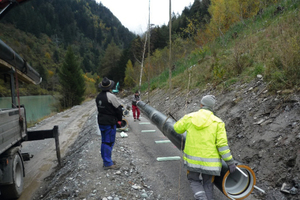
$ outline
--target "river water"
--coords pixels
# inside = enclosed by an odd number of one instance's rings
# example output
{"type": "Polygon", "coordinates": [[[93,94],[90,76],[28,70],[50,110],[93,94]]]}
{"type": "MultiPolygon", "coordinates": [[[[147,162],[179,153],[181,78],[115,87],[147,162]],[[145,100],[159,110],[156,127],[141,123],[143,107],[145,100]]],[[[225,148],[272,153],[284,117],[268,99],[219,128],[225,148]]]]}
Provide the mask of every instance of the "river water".
{"type": "MultiPolygon", "coordinates": [[[[34,122],[44,117],[49,115],[53,112],[57,111],[54,105],[57,101],[53,96],[49,95],[41,95],[39,96],[21,96],[20,99],[20,105],[24,105],[26,110],[26,114],[27,122],[34,122]]],[[[3,108],[11,108],[11,97],[0,97],[0,109],[3,108]]]]}

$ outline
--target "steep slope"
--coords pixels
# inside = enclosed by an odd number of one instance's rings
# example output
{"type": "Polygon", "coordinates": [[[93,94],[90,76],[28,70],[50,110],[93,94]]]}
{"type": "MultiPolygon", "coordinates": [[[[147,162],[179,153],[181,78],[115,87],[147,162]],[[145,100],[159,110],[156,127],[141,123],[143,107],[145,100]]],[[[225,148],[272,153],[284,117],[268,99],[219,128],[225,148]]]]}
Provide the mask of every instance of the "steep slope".
{"type": "MultiPolygon", "coordinates": [[[[212,94],[217,97],[216,115],[223,119],[226,125],[230,148],[235,159],[254,169],[257,181],[255,185],[262,189],[265,193],[255,189],[247,199],[252,200],[256,199],[263,200],[299,200],[300,168],[300,123],[299,119],[300,107],[300,91],[278,91],[277,95],[270,94],[266,89],[267,84],[260,77],[248,83],[237,83],[227,90],[219,91],[209,86],[204,90],[183,91],[179,88],[174,89],[169,99],[168,91],[157,89],[148,94],[143,92],[142,97],[143,102],[150,101],[150,105],[154,107],[159,111],[168,115],[169,107],[173,117],[177,119],[190,112],[197,111],[200,107],[200,102],[203,95],[212,94]]],[[[142,146],[139,140],[133,133],[133,129],[128,131],[128,138],[124,139],[118,134],[113,156],[122,166],[121,171],[107,171],[103,170],[99,152],[101,139],[96,136],[95,115],[90,115],[82,129],[75,143],[69,150],[64,158],[62,167],[57,169],[45,180],[33,199],[143,199],[165,199],[170,200],[168,191],[162,192],[157,191],[147,176],[149,172],[148,168],[153,167],[144,156],[144,147],[138,150],[135,149],[138,143],[142,146]]],[[[174,173],[174,177],[162,178],[153,176],[157,184],[165,183],[175,178],[178,180],[178,175],[174,173]]],[[[190,198],[176,187],[172,191],[173,196],[181,193],[180,199],[193,199],[190,193],[190,198]]],[[[190,192],[186,178],[181,176],[181,183],[186,193],[190,192]]],[[[131,102],[127,96],[123,98],[118,94],[125,106],[131,102]]],[[[221,198],[215,197],[219,200],[227,198],[221,195],[221,198]]],[[[50,118],[47,123],[54,123],[50,118]]]]}
{"type": "Polygon", "coordinates": [[[232,152],[235,159],[247,165],[253,169],[256,175],[257,181],[256,185],[264,190],[266,195],[257,190],[253,192],[258,199],[284,199],[295,200],[299,199],[300,175],[300,121],[299,117],[300,111],[300,92],[290,90],[278,91],[276,95],[269,94],[266,89],[267,83],[266,84],[261,77],[248,83],[239,83],[232,85],[227,91],[218,91],[211,87],[207,87],[204,91],[197,90],[189,91],[187,99],[187,91],[182,91],[178,88],[173,91],[170,99],[167,91],[157,90],[151,92],[148,99],[148,95],[142,96],[145,102],[149,100],[151,105],[167,115],[170,107],[172,116],[178,120],[185,114],[196,111],[200,108],[200,101],[203,95],[212,94],[216,96],[217,100],[217,105],[215,111],[216,115],[223,119],[226,125],[229,143],[232,152]]]}
{"type": "Polygon", "coordinates": [[[106,43],[106,46],[112,38],[117,44],[127,47],[135,36],[125,27],[121,23],[111,12],[109,9],[98,3],[94,0],[69,0],[61,1],[57,0],[47,1],[40,1],[32,0],[14,8],[0,21],[6,24],[13,24],[16,28],[34,35],[38,38],[41,34],[45,34],[50,37],[55,37],[66,44],[71,43],[75,43],[79,41],[84,37],[92,40],[99,45],[106,43]]]}

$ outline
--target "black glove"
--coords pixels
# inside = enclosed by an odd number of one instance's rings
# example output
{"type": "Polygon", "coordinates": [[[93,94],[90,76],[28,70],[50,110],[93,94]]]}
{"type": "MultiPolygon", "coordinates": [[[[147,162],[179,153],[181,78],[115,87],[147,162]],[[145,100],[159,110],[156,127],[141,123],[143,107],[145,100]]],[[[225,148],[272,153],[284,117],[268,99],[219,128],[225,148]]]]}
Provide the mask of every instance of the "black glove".
{"type": "Polygon", "coordinates": [[[234,173],[236,170],[236,165],[234,163],[228,166],[230,173],[234,173]]]}

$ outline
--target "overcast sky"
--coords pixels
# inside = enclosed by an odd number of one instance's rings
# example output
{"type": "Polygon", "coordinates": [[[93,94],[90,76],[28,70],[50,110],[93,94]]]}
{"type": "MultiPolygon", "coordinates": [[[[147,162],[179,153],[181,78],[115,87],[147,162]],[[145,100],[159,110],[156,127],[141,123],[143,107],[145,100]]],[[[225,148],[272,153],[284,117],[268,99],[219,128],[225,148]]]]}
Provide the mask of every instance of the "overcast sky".
{"type": "MultiPolygon", "coordinates": [[[[103,6],[107,7],[121,22],[123,25],[131,31],[137,34],[143,33],[147,30],[149,17],[149,0],[96,0],[97,3],[101,2],[103,6]]],[[[169,0],[150,0],[150,24],[154,24],[156,26],[167,25],[169,18],[169,0]]],[[[184,8],[190,6],[195,0],[172,0],[171,4],[171,8],[172,12],[181,14],[184,8]]]]}

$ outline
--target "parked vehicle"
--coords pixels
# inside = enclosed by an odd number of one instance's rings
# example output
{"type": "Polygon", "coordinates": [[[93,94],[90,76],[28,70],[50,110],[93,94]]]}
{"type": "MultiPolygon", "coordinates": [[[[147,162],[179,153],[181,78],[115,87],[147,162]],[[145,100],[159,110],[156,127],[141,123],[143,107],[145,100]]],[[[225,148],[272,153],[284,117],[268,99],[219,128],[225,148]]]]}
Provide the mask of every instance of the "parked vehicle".
{"type": "MultiPolygon", "coordinates": [[[[24,161],[30,160],[29,154],[22,152],[21,144],[26,141],[40,140],[48,138],[54,138],[56,143],[56,150],[59,166],[60,164],[59,135],[58,126],[54,126],[52,130],[30,131],[27,130],[26,114],[26,108],[22,105],[20,103],[18,92],[18,83],[23,82],[27,84],[39,84],[42,80],[39,73],[32,68],[27,62],[12,49],[1,40],[0,41],[0,77],[6,81],[10,81],[11,99],[11,107],[7,108],[0,108],[0,199],[14,199],[19,198],[23,190],[25,172],[24,161]]],[[[12,6],[28,1],[26,0],[17,0],[13,1],[9,0],[0,0],[0,19],[12,6]]]]}

